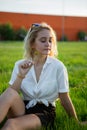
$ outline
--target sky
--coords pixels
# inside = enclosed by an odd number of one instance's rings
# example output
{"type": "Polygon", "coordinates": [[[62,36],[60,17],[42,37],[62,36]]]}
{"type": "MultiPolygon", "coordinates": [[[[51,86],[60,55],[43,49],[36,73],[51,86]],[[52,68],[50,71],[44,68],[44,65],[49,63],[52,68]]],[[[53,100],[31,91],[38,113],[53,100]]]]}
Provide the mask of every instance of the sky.
{"type": "Polygon", "coordinates": [[[36,14],[40,14],[55,15],[73,16],[78,16],[87,17],[87,0],[0,0],[0,12],[16,12],[21,13],[36,14]]]}

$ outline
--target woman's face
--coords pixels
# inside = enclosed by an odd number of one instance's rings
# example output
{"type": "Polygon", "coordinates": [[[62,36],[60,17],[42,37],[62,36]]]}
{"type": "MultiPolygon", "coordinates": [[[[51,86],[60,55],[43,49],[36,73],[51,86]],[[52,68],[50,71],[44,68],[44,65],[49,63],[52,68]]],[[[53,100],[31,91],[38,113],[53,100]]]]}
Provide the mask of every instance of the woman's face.
{"type": "Polygon", "coordinates": [[[52,47],[53,44],[52,43],[53,39],[52,41],[52,35],[50,31],[51,30],[44,29],[40,31],[40,33],[39,31],[35,40],[34,46],[33,46],[35,50],[36,54],[45,55],[46,55],[46,56],[50,54],[52,47]]]}

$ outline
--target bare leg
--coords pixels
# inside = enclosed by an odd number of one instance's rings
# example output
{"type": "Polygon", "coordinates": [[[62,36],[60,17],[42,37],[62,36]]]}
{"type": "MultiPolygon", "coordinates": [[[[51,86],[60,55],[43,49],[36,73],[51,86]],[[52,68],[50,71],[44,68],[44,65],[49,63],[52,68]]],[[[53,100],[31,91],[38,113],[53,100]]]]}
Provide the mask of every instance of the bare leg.
{"type": "Polygon", "coordinates": [[[19,117],[11,119],[8,119],[8,120],[5,124],[3,128],[0,130],[37,130],[41,127],[41,123],[39,117],[38,117],[34,114],[28,114],[30,115],[26,115],[19,117]]]}
{"type": "Polygon", "coordinates": [[[12,116],[14,117],[22,115],[25,113],[25,107],[23,102],[21,98],[17,92],[11,88],[8,88],[0,97],[0,123],[1,123],[7,114],[10,109],[14,115],[12,116]]]}

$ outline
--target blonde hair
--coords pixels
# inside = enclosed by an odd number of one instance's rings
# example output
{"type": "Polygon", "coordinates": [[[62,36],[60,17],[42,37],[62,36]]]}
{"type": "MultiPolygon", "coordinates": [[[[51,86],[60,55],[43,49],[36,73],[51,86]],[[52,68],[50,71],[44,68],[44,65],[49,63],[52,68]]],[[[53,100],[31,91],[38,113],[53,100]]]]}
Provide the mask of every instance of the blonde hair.
{"type": "Polygon", "coordinates": [[[24,40],[24,47],[25,51],[24,56],[26,59],[33,58],[34,56],[34,49],[32,48],[32,44],[33,45],[38,34],[38,32],[42,31],[44,29],[50,30],[52,34],[53,39],[52,37],[53,41],[52,40],[53,47],[51,51],[50,56],[55,57],[53,56],[57,56],[58,52],[57,49],[57,45],[56,36],[55,32],[51,26],[45,23],[41,23],[39,24],[32,24],[32,25],[27,34],[24,40]]]}

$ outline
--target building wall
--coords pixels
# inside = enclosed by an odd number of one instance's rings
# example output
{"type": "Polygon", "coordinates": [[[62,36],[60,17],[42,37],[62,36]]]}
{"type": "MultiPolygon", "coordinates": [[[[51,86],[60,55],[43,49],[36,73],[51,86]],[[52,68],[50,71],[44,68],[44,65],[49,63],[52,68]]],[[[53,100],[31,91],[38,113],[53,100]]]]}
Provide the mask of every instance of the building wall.
{"type": "Polygon", "coordinates": [[[45,15],[29,14],[14,13],[0,12],[0,23],[5,23],[10,22],[14,28],[19,28],[23,26],[27,29],[30,27],[32,23],[35,23],[46,22],[52,26],[56,32],[57,34],[58,39],[60,39],[63,33],[64,34],[68,37],[69,40],[78,40],[77,38],[77,34],[80,30],[83,31],[87,32],[87,17],[74,17],[64,16],[66,17],[60,16],[45,15]]]}

